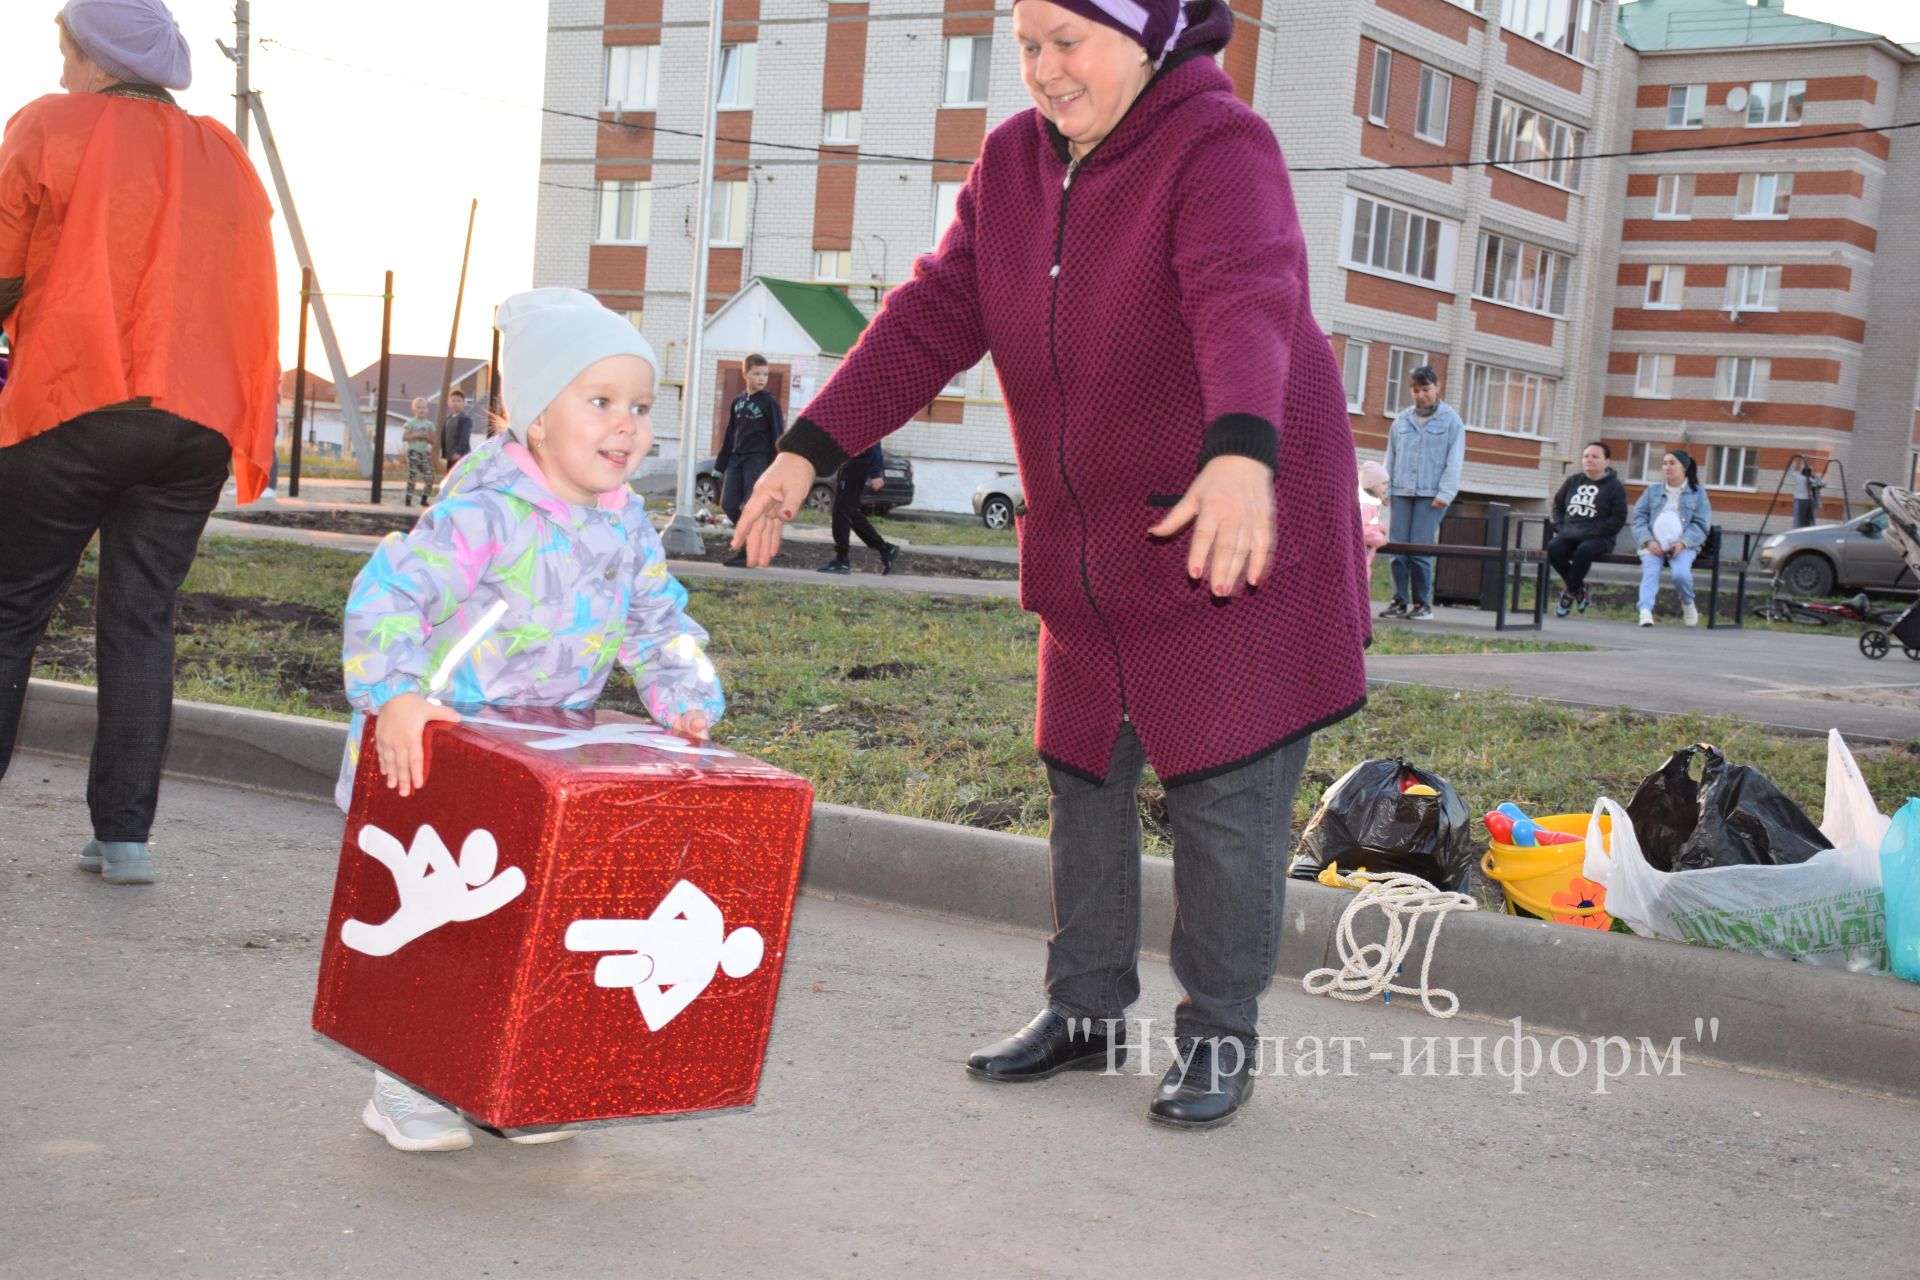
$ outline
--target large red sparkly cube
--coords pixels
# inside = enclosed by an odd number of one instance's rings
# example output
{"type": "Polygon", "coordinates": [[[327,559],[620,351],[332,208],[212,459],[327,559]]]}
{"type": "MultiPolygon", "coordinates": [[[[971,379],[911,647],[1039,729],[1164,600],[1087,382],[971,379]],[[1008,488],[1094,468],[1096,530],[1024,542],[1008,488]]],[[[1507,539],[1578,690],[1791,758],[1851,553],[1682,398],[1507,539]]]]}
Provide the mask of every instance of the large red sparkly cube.
{"type": "Polygon", "coordinates": [[[487,706],[427,732],[428,785],[404,800],[379,780],[369,719],[326,934],[313,1021],[314,1029],[485,1126],[503,1129],[744,1107],[753,1103],[774,1011],[813,797],[806,780],[712,744],[696,747],[635,718],[607,712],[487,706]]]}

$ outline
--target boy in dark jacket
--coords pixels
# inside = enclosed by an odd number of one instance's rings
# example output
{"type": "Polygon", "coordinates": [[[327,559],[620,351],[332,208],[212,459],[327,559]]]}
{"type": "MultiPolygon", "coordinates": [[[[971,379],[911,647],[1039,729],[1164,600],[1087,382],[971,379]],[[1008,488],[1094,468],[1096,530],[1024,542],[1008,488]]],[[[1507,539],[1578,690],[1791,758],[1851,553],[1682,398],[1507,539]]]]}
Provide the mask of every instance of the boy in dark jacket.
{"type": "Polygon", "coordinates": [[[1593,442],[1583,449],[1580,473],[1568,476],[1553,500],[1554,536],[1547,547],[1548,558],[1566,585],[1557,602],[1555,616],[1565,617],[1576,607],[1584,614],[1592,596],[1585,579],[1594,560],[1612,551],[1616,539],[1627,520],[1628,504],[1623,484],[1610,466],[1610,449],[1605,443],[1593,442]]]}
{"type": "MultiPolygon", "coordinates": [[[[751,354],[741,362],[747,390],[733,400],[727,431],[714,467],[723,475],[721,505],[730,520],[738,522],[743,505],[766,468],[771,464],[784,426],[778,401],[767,389],[770,376],[770,364],[764,355],[751,354]]],[[[742,551],[728,558],[725,564],[744,568],[747,556],[742,551]]]]}

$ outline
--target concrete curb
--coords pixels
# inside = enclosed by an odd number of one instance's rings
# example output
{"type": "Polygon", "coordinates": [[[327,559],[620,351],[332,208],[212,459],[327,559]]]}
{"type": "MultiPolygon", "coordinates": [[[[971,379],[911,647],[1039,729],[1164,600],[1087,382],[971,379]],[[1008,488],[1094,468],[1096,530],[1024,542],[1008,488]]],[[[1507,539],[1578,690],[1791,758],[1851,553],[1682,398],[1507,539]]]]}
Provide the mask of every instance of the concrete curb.
{"type": "MultiPolygon", "coordinates": [[[[1635,939],[1481,912],[1451,916],[1436,951],[1432,982],[1459,995],[1462,1015],[1587,1036],[1645,1037],[1661,1049],[1679,1037],[1686,1057],[1920,1099],[1920,986],[1657,940],[1635,939]]],[[[815,808],[802,887],[809,894],[927,913],[1030,934],[1046,934],[1052,925],[1045,841],[820,803],[815,808]]],[[[166,768],[172,774],[310,799],[331,799],[346,729],[338,723],[184,701],[176,709],[166,768]]],[[[1336,962],[1338,923],[1353,896],[1309,882],[1289,883],[1276,972],[1287,979],[1336,962]]],[[[18,748],[71,757],[89,754],[95,730],[93,689],[36,680],[29,687],[18,748]]],[[[1150,858],[1142,865],[1142,932],[1150,950],[1159,950],[1175,924],[1172,863],[1150,858]]],[[[1413,1001],[1409,1037],[1463,1034],[1451,1025],[1423,1017],[1413,1001]]],[[[1355,924],[1362,943],[1383,937],[1383,918],[1370,911],[1355,924]]]]}

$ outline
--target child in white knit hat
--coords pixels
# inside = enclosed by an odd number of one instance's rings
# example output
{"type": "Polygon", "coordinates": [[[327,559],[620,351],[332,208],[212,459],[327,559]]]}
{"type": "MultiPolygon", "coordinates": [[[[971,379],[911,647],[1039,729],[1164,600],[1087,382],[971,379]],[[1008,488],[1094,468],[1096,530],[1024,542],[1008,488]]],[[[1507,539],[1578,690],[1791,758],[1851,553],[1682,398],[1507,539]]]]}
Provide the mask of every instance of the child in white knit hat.
{"type": "MultiPolygon", "coordinates": [[[[365,714],[375,713],[379,779],[403,797],[427,785],[423,736],[426,723],[461,719],[449,704],[593,705],[617,661],[631,672],[644,705],[660,724],[688,738],[704,738],[725,709],[717,673],[705,653],[707,634],[685,614],[686,592],[667,571],[660,540],[626,485],[649,451],[658,363],[650,346],[631,324],[579,290],[546,288],[513,295],[498,310],[508,431],[481,444],[446,479],[439,498],[407,536],[389,535],[359,574],[348,600],[344,630],[346,689],[355,713],[335,797],[344,811],[350,805],[365,714]],[[488,644],[480,633],[514,636],[511,644],[488,644]]],[[[441,1151],[470,1146],[471,1132],[455,1113],[378,1072],[362,1121],[400,1151],[441,1151]]],[[[574,1135],[564,1130],[514,1136],[514,1142],[545,1142],[574,1135]]]]}

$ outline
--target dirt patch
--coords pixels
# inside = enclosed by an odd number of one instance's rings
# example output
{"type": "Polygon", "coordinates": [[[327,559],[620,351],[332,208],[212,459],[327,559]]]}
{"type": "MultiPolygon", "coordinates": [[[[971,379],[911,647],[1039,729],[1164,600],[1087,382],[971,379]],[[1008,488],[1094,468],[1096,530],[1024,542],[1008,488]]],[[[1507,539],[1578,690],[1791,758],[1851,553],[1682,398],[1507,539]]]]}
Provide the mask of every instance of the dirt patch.
{"type": "Polygon", "coordinates": [[[421,510],[406,508],[391,510],[259,510],[244,508],[220,513],[221,518],[241,522],[302,530],[354,535],[381,537],[393,532],[405,533],[411,530],[421,515],[421,510]]]}
{"type": "MultiPolygon", "coordinates": [[[[228,623],[265,624],[329,641],[328,649],[337,652],[341,622],[336,612],[307,605],[209,593],[182,593],[177,598],[175,632],[178,637],[196,636],[228,623]]],[[[214,666],[246,668],[281,688],[305,691],[315,707],[345,713],[348,709],[338,657],[322,657],[297,651],[235,652],[199,650],[177,654],[175,675],[185,677],[214,666]]],[[[95,664],[97,576],[80,574],[53,613],[47,633],[36,653],[37,663],[91,671],[95,664]]]]}
{"type": "Polygon", "coordinates": [[[844,678],[853,681],[863,681],[883,679],[903,678],[914,673],[918,669],[915,664],[897,661],[868,665],[857,665],[844,672],[844,678]]]}

